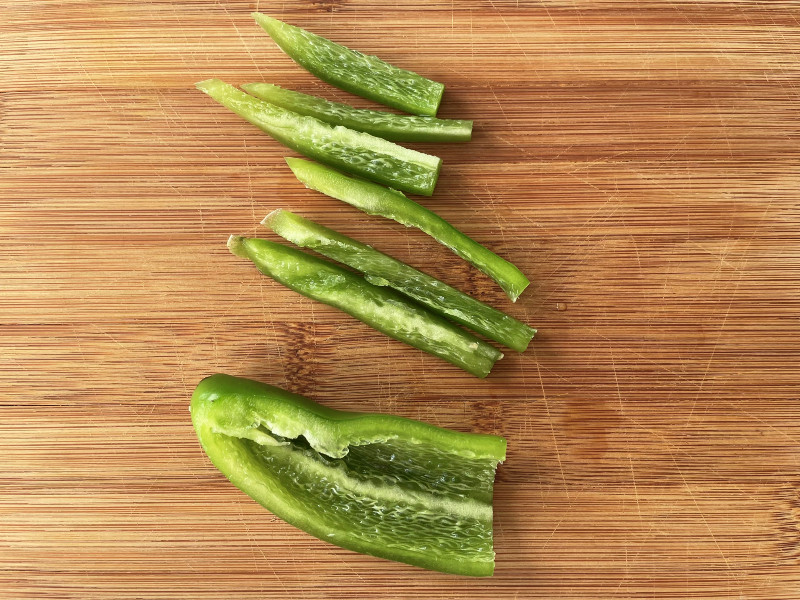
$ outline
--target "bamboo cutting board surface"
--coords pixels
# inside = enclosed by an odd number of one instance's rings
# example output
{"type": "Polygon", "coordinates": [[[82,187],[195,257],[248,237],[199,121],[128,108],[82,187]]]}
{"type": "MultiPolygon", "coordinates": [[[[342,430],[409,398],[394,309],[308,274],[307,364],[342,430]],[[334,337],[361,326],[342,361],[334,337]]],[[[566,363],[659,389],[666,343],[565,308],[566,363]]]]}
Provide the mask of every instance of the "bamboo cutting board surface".
{"type": "Polygon", "coordinates": [[[531,598],[794,599],[800,598],[799,205],[800,3],[772,1],[638,2],[591,1],[383,2],[356,0],[301,2],[11,1],[2,6],[0,122],[0,402],[0,598],[336,598],[359,599],[531,598]],[[227,372],[283,386],[337,408],[390,412],[457,429],[504,434],[510,447],[496,483],[496,576],[478,580],[435,573],[338,549],[287,526],[230,485],[202,454],[190,424],[187,402],[197,381],[213,372],[227,372]],[[283,55],[247,15],[256,8],[447,84],[440,116],[475,119],[475,138],[467,145],[414,145],[445,159],[439,186],[426,205],[522,268],[534,283],[513,306],[492,282],[417,232],[361,213],[299,185],[282,161],[289,152],[192,88],[195,81],[216,76],[235,84],[261,80],[369,107],[313,78],[283,55]],[[228,233],[268,235],[257,222],[282,206],[373,245],[539,327],[539,334],[526,354],[509,353],[483,381],[379,334],[335,310],[307,300],[266,279],[224,247],[228,233]]]}

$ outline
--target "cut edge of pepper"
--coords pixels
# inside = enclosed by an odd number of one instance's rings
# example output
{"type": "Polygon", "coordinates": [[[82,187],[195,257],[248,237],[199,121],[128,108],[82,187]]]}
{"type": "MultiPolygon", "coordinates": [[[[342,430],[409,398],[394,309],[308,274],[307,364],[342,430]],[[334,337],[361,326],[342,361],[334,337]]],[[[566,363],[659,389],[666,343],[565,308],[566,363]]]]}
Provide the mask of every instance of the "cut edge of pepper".
{"type": "Polygon", "coordinates": [[[336,445],[342,448],[357,445],[385,442],[398,436],[388,437],[377,430],[389,423],[397,430],[404,430],[412,436],[407,439],[413,443],[426,443],[431,444],[446,443],[448,439],[462,438],[467,435],[472,441],[470,449],[462,451],[449,450],[454,454],[466,458],[488,459],[503,463],[506,457],[507,441],[500,435],[458,431],[438,426],[422,421],[386,413],[367,413],[332,409],[305,396],[254,380],[221,373],[203,378],[192,395],[212,403],[224,395],[218,391],[210,391],[205,388],[236,388],[236,392],[228,392],[232,395],[251,397],[271,393],[278,404],[297,406],[303,412],[310,416],[312,420],[304,419],[299,427],[293,428],[261,420],[259,424],[265,426],[272,434],[291,439],[304,436],[316,450],[332,457],[342,456],[338,450],[333,452],[323,443],[315,443],[317,431],[312,427],[322,421],[338,424],[337,434],[344,437],[346,443],[336,445]],[[348,424],[357,425],[366,432],[356,436],[341,429],[347,429],[348,424]]]}

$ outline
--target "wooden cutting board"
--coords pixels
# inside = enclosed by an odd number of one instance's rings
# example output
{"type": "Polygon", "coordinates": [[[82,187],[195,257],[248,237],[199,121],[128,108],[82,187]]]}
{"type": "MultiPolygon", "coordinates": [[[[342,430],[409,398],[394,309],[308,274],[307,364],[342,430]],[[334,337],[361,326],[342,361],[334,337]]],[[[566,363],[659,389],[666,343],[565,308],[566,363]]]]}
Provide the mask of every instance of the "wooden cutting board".
{"type": "Polygon", "coordinates": [[[540,0],[443,3],[351,0],[305,2],[9,1],[3,7],[0,47],[0,403],[0,598],[406,599],[800,598],[800,413],[799,396],[800,152],[800,2],[540,0]],[[251,377],[305,394],[336,408],[391,412],[462,430],[503,434],[510,446],[496,483],[496,575],[488,580],[448,576],[345,551],[295,530],[252,502],[211,466],[196,441],[186,408],[196,382],[215,371],[251,377]],[[492,282],[419,233],[359,212],[299,185],[282,160],[290,152],[194,90],[193,82],[215,76],[236,84],[262,80],[366,107],[370,105],[317,81],[289,60],[247,16],[256,8],[447,84],[440,116],[475,119],[474,141],[464,145],[415,145],[445,159],[435,196],[420,201],[522,268],[534,283],[513,306],[492,282]],[[528,353],[508,353],[486,381],[382,336],[334,309],[306,300],[270,281],[225,249],[228,233],[270,235],[257,225],[268,211],[287,208],[384,250],[540,328],[528,353]]]}

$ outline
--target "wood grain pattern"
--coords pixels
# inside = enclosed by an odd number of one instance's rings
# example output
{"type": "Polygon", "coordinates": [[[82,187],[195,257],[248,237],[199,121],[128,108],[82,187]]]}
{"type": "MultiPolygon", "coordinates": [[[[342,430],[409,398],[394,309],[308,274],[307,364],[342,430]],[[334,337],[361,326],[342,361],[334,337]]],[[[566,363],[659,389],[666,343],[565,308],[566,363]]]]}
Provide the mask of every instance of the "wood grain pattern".
{"type": "Polygon", "coordinates": [[[798,407],[800,231],[799,2],[774,1],[629,2],[581,0],[423,2],[359,0],[300,2],[7,0],[2,6],[0,121],[0,404],[0,598],[493,598],[797,599],[800,593],[800,416],[798,407]],[[509,455],[496,484],[497,576],[483,581],[436,574],[338,549],[283,524],[232,487],[204,458],[188,420],[188,397],[199,379],[217,370],[268,381],[345,409],[387,411],[458,429],[499,433],[509,438],[509,455]],[[448,84],[441,116],[476,119],[475,141],[466,145],[416,145],[445,159],[437,194],[423,202],[521,267],[534,283],[514,306],[493,283],[416,232],[362,214],[300,186],[282,162],[286,150],[193,90],[193,82],[215,75],[236,84],[258,79],[367,106],[317,81],[286,58],[247,17],[257,8],[448,84]],[[508,354],[485,382],[382,336],[334,310],[306,300],[265,279],[224,248],[228,233],[263,234],[257,221],[276,207],[285,207],[380,248],[536,325],[541,333],[525,355],[508,354]]]}

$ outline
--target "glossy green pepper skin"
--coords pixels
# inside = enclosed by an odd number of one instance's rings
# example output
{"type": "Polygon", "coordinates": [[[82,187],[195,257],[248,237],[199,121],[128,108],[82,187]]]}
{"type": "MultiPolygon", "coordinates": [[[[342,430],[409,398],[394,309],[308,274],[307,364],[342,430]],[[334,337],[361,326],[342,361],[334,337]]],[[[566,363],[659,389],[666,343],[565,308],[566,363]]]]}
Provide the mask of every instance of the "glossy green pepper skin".
{"type": "Polygon", "coordinates": [[[435,116],[443,95],[444,85],[421,76],[413,72],[397,68],[376,57],[352,50],[308,31],[288,24],[258,12],[251,15],[288,56],[315,76],[341,89],[396,109],[418,115],[435,116]]]}
{"type": "Polygon", "coordinates": [[[492,536],[492,494],[496,466],[505,459],[506,441],[494,435],[462,433],[391,415],[343,412],[326,408],[309,399],[266,384],[218,373],[203,380],[196,388],[190,406],[192,422],[202,446],[212,463],[237,487],[280,518],[314,536],[344,548],[447,573],[476,576],[492,575],[494,567],[492,536]]]}

